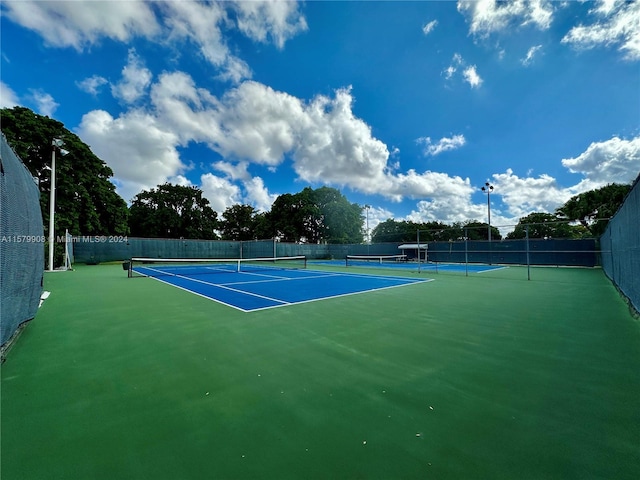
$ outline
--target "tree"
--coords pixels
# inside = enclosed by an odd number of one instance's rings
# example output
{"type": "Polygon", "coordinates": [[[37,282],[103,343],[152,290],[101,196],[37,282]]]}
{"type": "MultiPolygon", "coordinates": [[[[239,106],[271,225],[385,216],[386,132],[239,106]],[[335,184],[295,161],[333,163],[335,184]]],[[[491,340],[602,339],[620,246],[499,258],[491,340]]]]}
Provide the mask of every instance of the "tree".
{"type": "Polygon", "coordinates": [[[315,243],[325,242],[330,243],[359,243],[363,242],[362,229],[363,221],[362,210],[359,205],[350,203],[338,190],[324,186],[315,190],[307,187],[297,194],[285,194],[278,197],[266,217],[272,234],[284,241],[315,243]]]}
{"type": "Polygon", "coordinates": [[[529,238],[579,238],[581,235],[579,228],[572,226],[565,220],[559,219],[555,214],[534,212],[520,219],[514,230],[507,235],[506,239],[525,239],[527,234],[526,230],[528,226],[528,234],[529,238]]]}
{"type": "Polygon", "coordinates": [[[419,225],[412,222],[404,221],[397,221],[393,219],[388,219],[385,221],[380,223],[373,229],[372,236],[372,242],[378,243],[391,242],[415,242],[417,237],[417,230],[419,229],[419,225]]]}
{"type": "Polygon", "coordinates": [[[203,197],[203,193],[198,187],[174,185],[166,183],[148,191],[143,191],[134,197],[130,210],[129,224],[132,235],[141,237],[160,238],[180,238],[213,240],[218,238],[215,231],[218,227],[217,213],[209,205],[209,201],[203,197]]]}
{"type": "Polygon", "coordinates": [[[362,214],[362,207],[357,204],[349,202],[347,198],[334,188],[322,187],[310,192],[310,199],[320,212],[320,226],[318,240],[333,244],[362,243],[364,238],[362,233],[362,229],[364,218],[362,214]]]}
{"type": "Polygon", "coordinates": [[[571,198],[561,207],[556,210],[556,214],[568,220],[574,221],[578,221],[594,236],[600,236],[606,228],[608,221],[617,211],[624,201],[625,197],[630,189],[630,185],[615,184],[613,183],[600,188],[582,193],[571,198]]]}
{"type": "MultiPolygon", "coordinates": [[[[114,184],[109,180],[113,175],[113,171],[84,144],[80,138],[65,128],[62,123],[48,117],[39,115],[24,107],[0,110],[2,132],[11,146],[27,167],[38,183],[40,191],[40,201],[45,231],[48,236],[52,143],[53,138],[61,139],[67,155],[56,154],[56,179],[55,232],[57,236],[62,235],[67,228],[72,235],[127,235],[129,231],[127,222],[128,212],[126,202],[116,193],[114,184]]],[[[65,247],[57,242],[55,252],[55,263],[60,265],[65,247]]]]}
{"type": "Polygon", "coordinates": [[[219,228],[221,232],[222,239],[227,240],[245,241],[259,239],[256,235],[258,223],[257,212],[252,206],[236,204],[225,209],[223,215],[224,219],[219,222],[219,228]]]}
{"type": "MultiPolygon", "coordinates": [[[[473,221],[465,222],[462,227],[465,232],[468,239],[471,240],[489,240],[488,231],[488,223],[479,222],[474,220],[473,221]]],[[[502,236],[497,228],[492,226],[491,229],[491,236],[492,240],[501,240],[502,236]]]]}

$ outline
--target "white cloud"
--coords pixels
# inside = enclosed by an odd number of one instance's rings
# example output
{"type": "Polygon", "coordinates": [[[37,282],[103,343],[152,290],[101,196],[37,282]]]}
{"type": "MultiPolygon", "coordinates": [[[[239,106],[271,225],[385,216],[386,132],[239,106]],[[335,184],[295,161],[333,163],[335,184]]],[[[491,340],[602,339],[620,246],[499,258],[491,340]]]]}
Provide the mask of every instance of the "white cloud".
{"type": "Polygon", "coordinates": [[[140,58],[136,53],[134,49],[130,49],[128,53],[128,60],[127,65],[123,68],[121,80],[117,83],[111,85],[111,90],[112,94],[115,98],[123,101],[128,104],[134,103],[144,95],[151,82],[153,76],[150,70],[145,67],[140,58]]]}
{"type": "Polygon", "coordinates": [[[30,97],[32,101],[36,104],[36,109],[39,114],[46,116],[53,117],[53,115],[59,105],[54,99],[53,96],[39,89],[34,90],[30,90],[30,97]]]}
{"type": "Polygon", "coordinates": [[[287,0],[257,0],[253,1],[233,1],[233,7],[237,13],[237,21],[238,27],[245,35],[254,40],[265,43],[270,39],[278,48],[282,49],[286,41],[301,32],[306,31],[308,27],[305,19],[298,10],[298,3],[287,0]]]}
{"type": "Polygon", "coordinates": [[[95,110],[84,115],[76,133],[91,147],[93,152],[107,163],[114,172],[114,176],[119,185],[118,192],[127,201],[142,190],[147,190],[165,182],[170,178],[178,175],[186,169],[181,161],[176,147],[179,143],[176,135],[159,124],[158,120],[151,115],[139,110],[132,110],[115,119],[107,112],[100,110],[95,110]]]}
{"type": "Polygon", "coordinates": [[[12,21],[38,33],[49,45],[57,47],[72,47],[79,51],[98,42],[103,36],[117,41],[126,42],[137,36],[151,37],[159,33],[160,29],[150,4],[144,1],[133,0],[124,2],[72,2],[24,0],[20,1],[3,2],[3,13],[12,21]]]}
{"type": "Polygon", "coordinates": [[[210,173],[208,173],[201,176],[201,188],[203,192],[203,196],[208,199],[213,210],[221,214],[226,208],[236,204],[242,203],[242,199],[240,189],[237,185],[235,185],[227,179],[216,176],[210,173]]]}
{"type": "Polygon", "coordinates": [[[15,106],[19,105],[18,97],[14,91],[6,84],[0,80],[0,108],[11,108],[15,106]]]}
{"type": "Polygon", "coordinates": [[[438,22],[437,20],[432,20],[434,21],[429,22],[423,26],[422,30],[425,36],[431,33],[434,29],[437,26],[438,22]]]}
{"type": "Polygon", "coordinates": [[[477,88],[482,84],[483,80],[477,72],[475,64],[466,68],[463,72],[463,76],[466,82],[469,83],[472,88],[477,88]]]}
{"type": "Polygon", "coordinates": [[[526,56],[522,59],[521,58],[521,63],[525,66],[529,66],[533,61],[534,58],[541,49],[543,45],[535,45],[537,46],[532,46],[527,52],[526,56]]]}
{"type": "Polygon", "coordinates": [[[474,65],[468,67],[466,62],[459,53],[454,53],[451,63],[443,72],[446,80],[451,80],[459,69],[465,67],[462,73],[463,79],[473,88],[479,87],[483,81],[477,72],[477,67],[474,65]]]}
{"type": "MultiPolygon", "coordinates": [[[[220,99],[198,86],[188,74],[182,72],[164,73],[151,85],[148,109],[133,109],[114,119],[107,112],[96,111],[85,114],[78,132],[112,168],[121,186],[121,194],[128,199],[141,190],[152,187],[187,170],[176,149],[192,142],[203,143],[223,158],[212,167],[225,175],[206,177],[209,197],[213,203],[214,185],[223,193],[216,201],[216,206],[226,208],[230,201],[250,200],[263,210],[276,197],[265,189],[260,177],[252,177],[249,171],[251,165],[263,165],[273,170],[288,160],[300,179],[306,182],[345,187],[365,193],[379,194],[397,201],[407,197],[420,198],[431,195],[457,195],[469,189],[468,180],[432,172],[398,172],[399,162],[389,163],[390,154],[386,145],[372,135],[370,126],[352,112],[353,95],[350,88],[338,89],[333,97],[319,95],[307,102],[253,81],[247,81],[228,91],[220,99]]],[[[462,136],[441,140],[437,148],[441,150],[461,145],[462,136]]]]}
{"type": "Polygon", "coordinates": [[[282,48],[286,40],[307,29],[306,19],[299,11],[297,3],[281,0],[270,1],[234,2],[215,1],[207,2],[186,1],[150,2],[141,0],[119,1],[97,1],[75,2],[24,0],[3,3],[3,14],[12,21],[39,34],[50,47],[69,47],[82,51],[107,38],[127,44],[134,38],[161,39],[179,52],[181,42],[192,42],[205,59],[219,70],[217,78],[236,83],[251,77],[251,70],[246,62],[232,54],[225,38],[226,31],[236,28],[252,39],[263,42],[273,42],[278,48],[282,48]],[[230,17],[229,12],[236,13],[237,26],[230,17]]]}
{"type": "Polygon", "coordinates": [[[385,173],[389,153],[385,144],[371,135],[371,128],[362,120],[354,116],[351,108],[353,100],[350,88],[337,90],[334,99],[318,95],[304,110],[298,124],[294,124],[297,130],[296,141],[293,154],[295,170],[301,179],[310,182],[321,182],[341,186],[347,186],[363,192],[385,191],[388,183],[385,173]]]}
{"type": "Polygon", "coordinates": [[[384,191],[380,191],[379,193],[396,201],[400,201],[404,198],[411,198],[415,199],[436,197],[444,200],[462,196],[467,196],[473,191],[468,178],[464,179],[458,176],[452,177],[445,173],[428,171],[419,173],[412,169],[405,174],[390,175],[387,177],[388,185],[384,191]]]}
{"type": "Polygon", "coordinates": [[[233,164],[229,162],[220,161],[214,163],[213,166],[216,170],[225,173],[232,180],[250,180],[251,176],[248,171],[248,162],[240,162],[236,164],[233,164]]]}
{"type": "Polygon", "coordinates": [[[434,143],[433,142],[430,137],[422,137],[417,140],[418,143],[425,144],[424,154],[434,156],[444,152],[457,149],[465,145],[466,140],[463,134],[459,134],[451,136],[450,138],[444,137],[434,143]]]}
{"type": "Polygon", "coordinates": [[[640,2],[607,1],[598,3],[598,7],[590,12],[597,18],[592,25],[579,25],[572,28],[560,42],[570,44],[579,49],[589,49],[601,46],[617,46],[627,60],[634,61],[640,60],[640,2]]]}
{"type": "Polygon", "coordinates": [[[523,26],[532,25],[538,29],[545,30],[550,27],[553,17],[554,10],[552,2],[544,0],[516,0],[508,2],[501,2],[493,0],[465,1],[459,0],[457,7],[458,11],[466,17],[470,24],[470,33],[484,38],[494,33],[505,32],[514,26],[523,26]]]}
{"type": "Polygon", "coordinates": [[[529,177],[521,178],[514,174],[509,168],[505,173],[493,175],[494,193],[500,196],[508,211],[515,220],[532,212],[552,212],[574,195],[570,190],[561,188],[557,183],[556,179],[548,175],[544,174],[536,178],[529,177]]]}
{"type": "Polygon", "coordinates": [[[245,202],[253,206],[260,212],[265,212],[270,210],[273,203],[279,195],[270,193],[266,187],[265,187],[263,179],[259,177],[255,177],[243,183],[246,191],[245,202]]]}
{"type": "Polygon", "coordinates": [[[98,75],[94,75],[79,82],[76,82],[76,86],[81,90],[94,96],[96,96],[100,91],[102,86],[108,84],[108,80],[103,77],[98,75]]]}
{"type": "Polygon", "coordinates": [[[589,189],[601,187],[609,183],[631,183],[637,176],[640,171],[640,136],[630,140],[626,140],[614,137],[607,141],[591,143],[586,151],[576,157],[562,160],[562,164],[573,173],[581,173],[589,183],[589,189]]]}

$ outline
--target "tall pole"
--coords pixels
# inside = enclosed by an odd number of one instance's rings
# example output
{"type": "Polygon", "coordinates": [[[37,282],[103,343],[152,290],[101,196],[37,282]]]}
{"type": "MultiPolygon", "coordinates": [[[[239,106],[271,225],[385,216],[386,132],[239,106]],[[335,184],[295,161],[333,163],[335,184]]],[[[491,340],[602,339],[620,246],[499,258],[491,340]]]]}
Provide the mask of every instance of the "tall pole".
{"type": "Polygon", "coordinates": [[[367,246],[367,254],[371,253],[370,252],[370,244],[371,242],[369,228],[369,213],[370,205],[366,204],[365,206],[366,212],[366,226],[367,246]]]}
{"type": "Polygon", "coordinates": [[[55,237],[54,226],[55,204],[55,173],[56,165],[55,167],[56,153],[56,141],[55,138],[52,142],[51,178],[50,193],[50,201],[49,224],[49,252],[48,271],[53,271],[54,267],[53,263],[54,259],[54,243],[55,237]]]}
{"type": "Polygon", "coordinates": [[[491,226],[490,205],[490,194],[492,190],[493,192],[494,187],[488,181],[484,184],[486,185],[481,188],[482,191],[487,193],[488,219],[488,239],[490,243],[491,241],[491,226]]]}
{"type": "MultiPolygon", "coordinates": [[[[54,271],[54,255],[55,233],[54,221],[55,213],[55,193],[56,189],[55,185],[56,165],[56,150],[63,146],[63,141],[54,137],[51,144],[52,148],[51,171],[50,200],[49,225],[49,256],[48,271],[54,271]]],[[[60,150],[62,155],[64,155],[69,152],[64,150],[60,150]]]]}

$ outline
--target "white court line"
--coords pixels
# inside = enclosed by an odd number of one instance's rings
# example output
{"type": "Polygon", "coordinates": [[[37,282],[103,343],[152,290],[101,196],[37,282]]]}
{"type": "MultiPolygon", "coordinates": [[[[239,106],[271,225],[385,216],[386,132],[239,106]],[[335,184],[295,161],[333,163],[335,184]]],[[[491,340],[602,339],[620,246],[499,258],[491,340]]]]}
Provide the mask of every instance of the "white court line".
{"type": "MultiPolygon", "coordinates": [[[[181,275],[174,274],[169,276],[171,276],[229,290],[238,293],[268,300],[280,304],[265,307],[261,307],[248,310],[223,301],[219,299],[202,294],[181,286],[172,283],[157,277],[150,277],[161,282],[213,301],[220,304],[225,305],[246,313],[280,307],[289,305],[293,305],[365,293],[410,285],[418,283],[424,283],[434,281],[434,279],[415,279],[408,277],[398,277],[381,275],[365,274],[358,274],[335,272],[328,272],[311,270],[308,272],[320,273],[320,275],[313,275],[305,277],[292,278],[284,277],[281,279],[275,278],[271,280],[239,282],[224,284],[218,284],[181,275]],[[402,284],[364,290],[294,302],[290,302],[245,291],[229,287],[226,285],[260,283],[287,280],[304,280],[329,277],[334,277],[337,276],[346,276],[367,278],[388,279],[405,282],[402,284]]],[[[234,272],[239,273],[247,274],[245,272],[234,272]]]]}
{"type": "MultiPolygon", "coordinates": [[[[181,275],[172,275],[172,276],[199,283],[205,284],[211,286],[218,287],[239,293],[264,299],[272,301],[283,304],[289,304],[291,303],[282,300],[269,297],[228,287],[221,284],[217,284],[185,276],[181,275]]],[[[166,281],[164,282],[173,285],[171,282],[166,281]]]]}
{"type": "MultiPolygon", "coordinates": [[[[319,297],[317,298],[290,303],[289,305],[294,305],[330,299],[355,295],[394,288],[399,288],[405,286],[412,285],[416,283],[425,283],[434,281],[434,279],[422,279],[417,281],[403,284],[399,285],[394,285],[366,290],[341,294],[334,295],[325,297],[319,297]]],[[[286,305],[274,305],[272,306],[262,307],[249,310],[245,310],[245,312],[252,312],[271,309],[274,308],[279,308],[286,305]]]]}
{"type": "Polygon", "coordinates": [[[486,270],[476,271],[475,273],[481,274],[482,273],[490,272],[500,270],[510,268],[506,266],[503,266],[501,267],[490,268],[486,270]]]}

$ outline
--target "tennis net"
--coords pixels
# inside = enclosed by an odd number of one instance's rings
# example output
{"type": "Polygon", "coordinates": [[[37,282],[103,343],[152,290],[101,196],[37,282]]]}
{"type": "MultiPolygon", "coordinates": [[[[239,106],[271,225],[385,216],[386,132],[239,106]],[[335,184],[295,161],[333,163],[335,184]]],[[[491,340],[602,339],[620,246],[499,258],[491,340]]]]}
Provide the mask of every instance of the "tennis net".
{"type": "Polygon", "coordinates": [[[192,276],[222,273],[255,272],[289,269],[304,269],[307,265],[306,256],[293,256],[289,257],[257,258],[247,259],[180,259],[176,258],[168,259],[134,257],[128,263],[128,277],[192,276]]]}
{"type": "Polygon", "coordinates": [[[396,255],[347,255],[345,259],[345,267],[354,266],[371,266],[389,264],[396,264],[399,262],[407,262],[407,255],[401,254],[396,255]]]}

